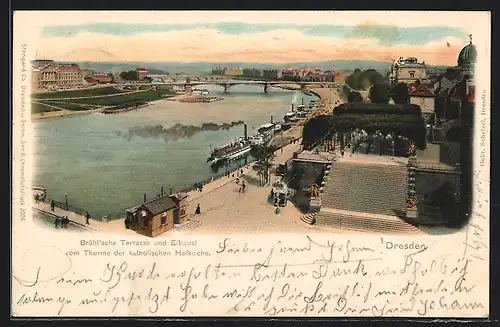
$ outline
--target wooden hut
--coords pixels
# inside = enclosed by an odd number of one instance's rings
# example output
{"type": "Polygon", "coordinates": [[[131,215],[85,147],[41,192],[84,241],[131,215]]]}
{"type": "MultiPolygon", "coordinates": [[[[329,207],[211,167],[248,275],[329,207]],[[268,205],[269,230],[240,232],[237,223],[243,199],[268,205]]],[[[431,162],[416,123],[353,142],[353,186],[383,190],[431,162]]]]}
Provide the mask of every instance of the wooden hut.
{"type": "Polygon", "coordinates": [[[186,210],[187,194],[183,193],[181,194],[166,195],[126,210],[127,216],[125,220],[126,229],[131,229],[142,235],[153,237],[165,232],[173,228],[174,224],[178,224],[182,223],[187,215],[186,210]]]}

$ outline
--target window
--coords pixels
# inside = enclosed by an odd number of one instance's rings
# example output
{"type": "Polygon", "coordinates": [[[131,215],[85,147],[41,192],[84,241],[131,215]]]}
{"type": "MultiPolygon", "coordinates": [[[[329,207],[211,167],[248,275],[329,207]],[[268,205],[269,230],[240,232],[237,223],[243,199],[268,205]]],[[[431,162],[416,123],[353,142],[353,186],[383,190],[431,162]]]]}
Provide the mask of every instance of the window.
{"type": "Polygon", "coordinates": [[[181,208],[181,216],[185,215],[186,211],[184,207],[182,210],[181,208]]]}
{"type": "Polygon", "coordinates": [[[163,226],[167,224],[167,215],[164,211],[164,213],[162,213],[161,220],[161,225],[163,226]]]}
{"type": "Polygon", "coordinates": [[[414,71],[410,71],[409,74],[410,74],[410,78],[414,78],[415,76],[415,72],[414,71]]]}

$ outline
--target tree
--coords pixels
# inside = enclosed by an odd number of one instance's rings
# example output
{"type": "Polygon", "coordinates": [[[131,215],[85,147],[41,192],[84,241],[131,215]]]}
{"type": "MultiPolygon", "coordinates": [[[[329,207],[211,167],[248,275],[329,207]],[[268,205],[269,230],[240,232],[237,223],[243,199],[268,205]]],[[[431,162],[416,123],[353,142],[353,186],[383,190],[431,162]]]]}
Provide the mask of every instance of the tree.
{"type": "Polygon", "coordinates": [[[359,92],[350,92],[348,96],[348,102],[363,102],[363,99],[359,92]]]}
{"type": "Polygon", "coordinates": [[[406,104],[410,102],[410,96],[409,92],[408,87],[406,84],[401,82],[397,84],[394,88],[392,94],[393,92],[392,98],[396,104],[406,104]]]}
{"type": "Polygon", "coordinates": [[[369,91],[369,98],[372,103],[389,103],[390,97],[389,90],[389,86],[386,84],[376,84],[372,85],[369,91]]]}
{"type": "Polygon", "coordinates": [[[360,69],[355,69],[351,75],[346,78],[345,83],[354,89],[359,90],[364,90],[368,89],[371,85],[378,84],[383,84],[385,81],[384,76],[374,69],[368,69],[364,71],[358,70],[360,69]]]}
{"type": "Polygon", "coordinates": [[[124,80],[137,80],[137,74],[135,70],[131,70],[129,71],[125,71],[120,73],[120,78],[124,80]]]}
{"type": "Polygon", "coordinates": [[[250,155],[256,160],[253,166],[254,169],[257,173],[259,177],[261,185],[269,182],[269,174],[272,167],[273,161],[275,157],[275,152],[274,154],[275,149],[271,147],[263,145],[253,145],[250,151],[250,155]]]}

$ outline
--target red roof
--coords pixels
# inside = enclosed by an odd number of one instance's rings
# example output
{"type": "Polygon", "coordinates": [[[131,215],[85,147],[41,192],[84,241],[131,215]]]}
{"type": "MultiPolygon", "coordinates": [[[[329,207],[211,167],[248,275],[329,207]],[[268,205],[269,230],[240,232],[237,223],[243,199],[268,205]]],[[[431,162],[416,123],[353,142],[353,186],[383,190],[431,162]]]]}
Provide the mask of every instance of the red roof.
{"type": "Polygon", "coordinates": [[[84,78],[87,83],[92,84],[96,84],[98,83],[94,78],[90,77],[86,77],[84,78]]]}
{"type": "Polygon", "coordinates": [[[427,97],[434,97],[435,95],[428,87],[421,83],[415,83],[410,86],[410,96],[427,97]]]}

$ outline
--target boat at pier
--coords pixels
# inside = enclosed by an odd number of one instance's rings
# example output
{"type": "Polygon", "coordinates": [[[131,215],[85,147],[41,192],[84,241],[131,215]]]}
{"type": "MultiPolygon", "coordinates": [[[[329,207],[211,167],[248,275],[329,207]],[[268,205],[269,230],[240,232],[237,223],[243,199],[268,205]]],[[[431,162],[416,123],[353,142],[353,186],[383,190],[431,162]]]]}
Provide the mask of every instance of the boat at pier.
{"type": "Polygon", "coordinates": [[[207,161],[211,166],[216,166],[244,156],[249,154],[252,145],[261,144],[262,140],[261,138],[255,137],[248,138],[242,137],[238,137],[235,141],[216,148],[212,150],[211,154],[207,161]]]}
{"type": "Polygon", "coordinates": [[[285,122],[288,122],[292,120],[296,117],[296,113],[294,112],[287,112],[286,114],[285,112],[284,118],[283,118],[285,122]]]}
{"type": "Polygon", "coordinates": [[[273,136],[274,136],[275,126],[277,124],[273,123],[266,123],[257,128],[257,132],[264,140],[264,142],[270,141],[273,136]]]}

